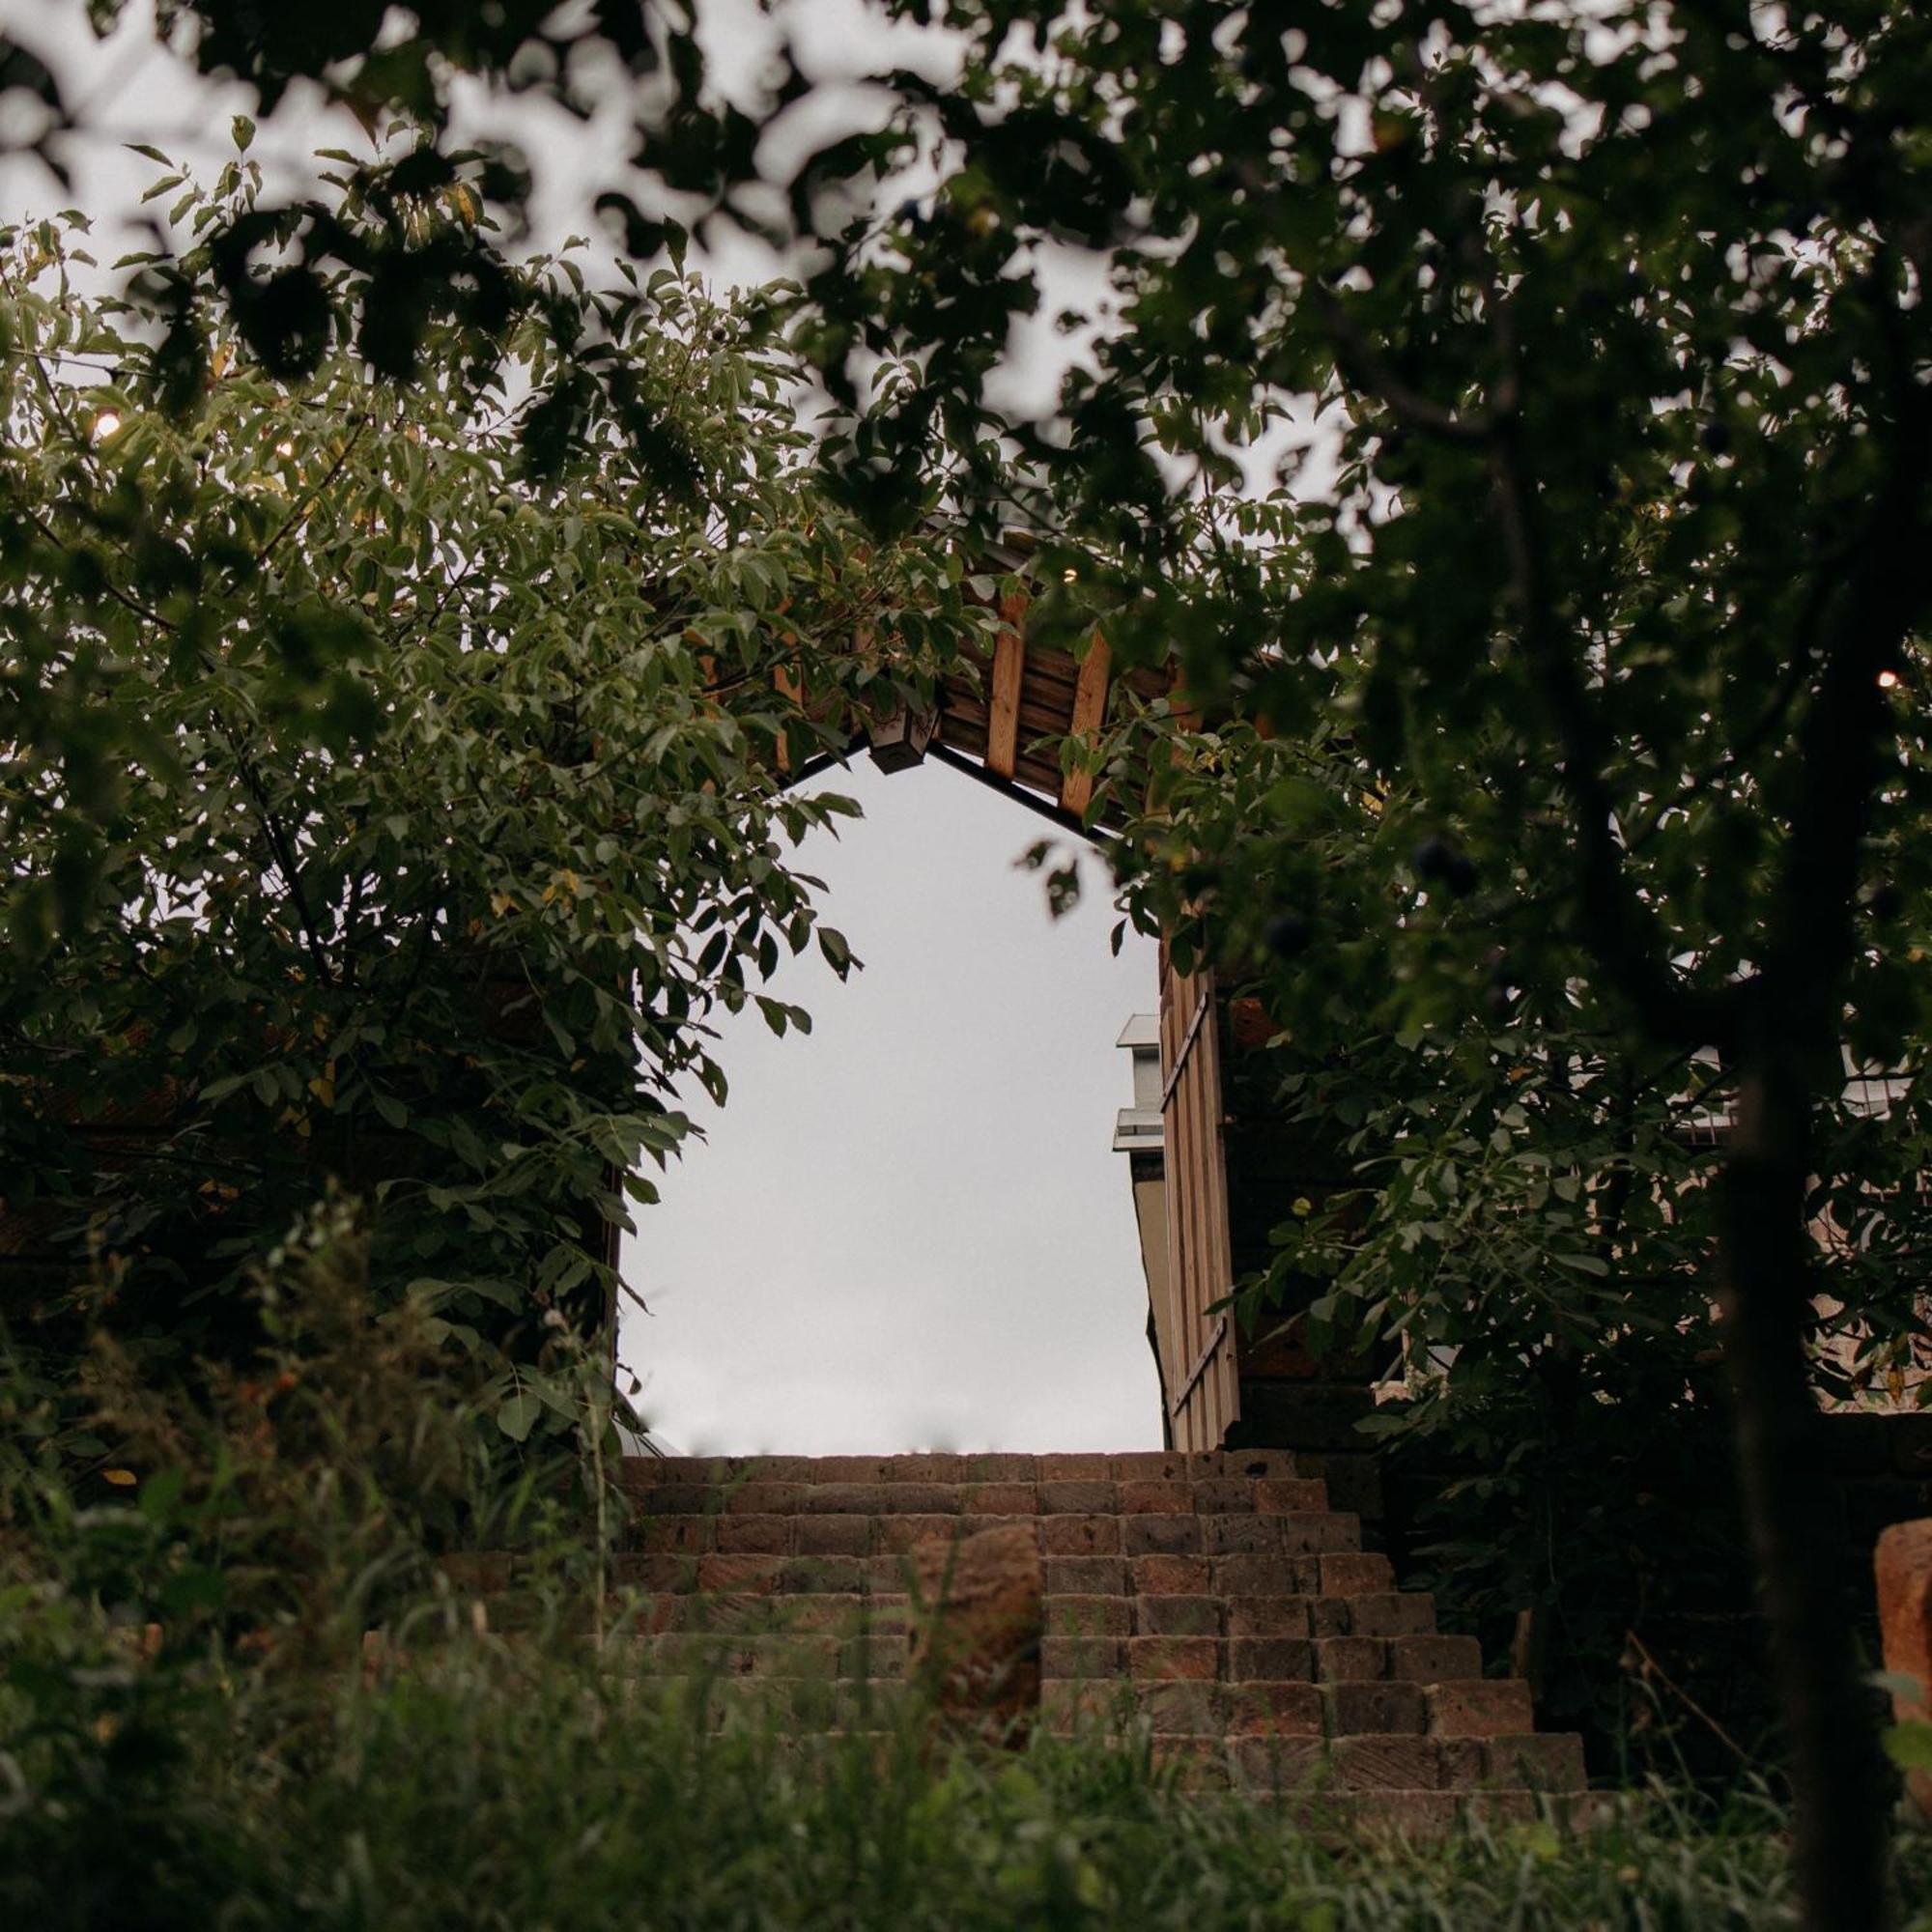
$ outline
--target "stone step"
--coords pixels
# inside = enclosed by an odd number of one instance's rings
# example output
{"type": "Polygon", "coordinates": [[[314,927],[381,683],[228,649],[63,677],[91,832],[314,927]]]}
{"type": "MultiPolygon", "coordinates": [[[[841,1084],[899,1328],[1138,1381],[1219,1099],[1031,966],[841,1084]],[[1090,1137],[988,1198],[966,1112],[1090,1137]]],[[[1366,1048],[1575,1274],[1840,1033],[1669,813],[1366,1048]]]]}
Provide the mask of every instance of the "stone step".
{"type": "MultiPolygon", "coordinates": [[[[1430,1636],[1435,1634],[1434,1601],[1426,1594],[1391,1592],[1357,1596],[1213,1596],[1049,1595],[1042,1601],[1045,1638],[1206,1636],[1235,1639],[1430,1636]]],[[[853,1634],[864,1628],[910,1630],[916,1617],[908,1591],[771,1593],[668,1589],[636,1596],[630,1606],[639,1630],[784,1631],[853,1634]]]]}
{"type": "Polygon", "coordinates": [[[1161,1634],[1127,1636],[1047,1635],[1041,1645],[1041,1672],[1052,1677],[1193,1678],[1213,1681],[1389,1681],[1427,1683],[1481,1677],[1481,1647],[1473,1637],[1423,1635],[1389,1638],[1365,1636],[1303,1637],[1161,1634]]]}
{"type": "Polygon", "coordinates": [[[1153,1731],[1179,1735],[1295,1737],[1316,1740],[1364,1736],[1466,1740],[1531,1735],[1535,1723],[1526,1686],[1518,1680],[1477,1678],[1430,1684],[1350,1681],[1318,1684],[1299,1679],[1225,1681],[1178,1677],[1130,1680],[1043,1676],[1041,1688],[1041,1718],[1049,1729],[1067,1731],[1145,1720],[1153,1731]]]}
{"type": "Polygon", "coordinates": [[[1046,1481],[818,1483],[753,1477],[725,1484],[675,1482],[627,1474],[626,1485],[632,1515],[642,1518],[728,1517],[962,1517],[1003,1519],[1033,1516],[1183,1520],[1200,1517],[1328,1514],[1326,1485],[1318,1479],[1228,1477],[1195,1481],[1046,1481]]]}
{"type": "Polygon", "coordinates": [[[812,1485],[925,1483],[948,1484],[1090,1482],[1190,1482],[1231,1477],[1250,1479],[1292,1478],[1298,1474],[1294,1456],[1282,1450],[1203,1452],[1131,1452],[1114,1455],[974,1453],[841,1456],[631,1457],[623,1464],[626,1481],[669,1485],[720,1486],[756,1480],[812,1485]]]}
{"type": "MultiPolygon", "coordinates": [[[[1378,1598],[1396,1594],[1385,1557],[1362,1552],[1333,1551],[1318,1556],[1249,1552],[1223,1556],[1124,1556],[1043,1557],[1043,1589],[1049,1601],[1057,1597],[1378,1598]]],[[[909,1591],[911,1571],[907,1552],[856,1556],[791,1556],[746,1552],[630,1552],[612,1558],[611,1576],[615,1586],[649,1592],[692,1591],[774,1594],[897,1594],[909,1591]]]]}
{"type": "Polygon", "coordinates": [[[648,1553],[732,1553],[862,1556],[904,1551],[930,1541],[972,1535],[993,1528],[1023,1528],[1031,1532],[1043,1556],[1174,1554],[1314,1553],[1359,1548],[1359,1522],[1354,1516],[1323,1510],[1227,1513],[959,1515],[919,1512],[733,1513],[678,1509],[635,1519],[624,1540],[628,1548],[648,1553]]]}

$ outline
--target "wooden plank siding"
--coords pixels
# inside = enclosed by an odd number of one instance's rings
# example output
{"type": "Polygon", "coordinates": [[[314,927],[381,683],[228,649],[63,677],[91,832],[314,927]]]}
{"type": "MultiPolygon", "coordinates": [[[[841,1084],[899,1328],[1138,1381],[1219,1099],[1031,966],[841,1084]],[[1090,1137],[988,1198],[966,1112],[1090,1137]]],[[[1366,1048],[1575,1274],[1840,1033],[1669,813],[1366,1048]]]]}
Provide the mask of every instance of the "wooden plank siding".
{"type": "Polygon", "coordinates": [[[1168,1391],[1170,1435],[1175,1449],[1197,1451],[1220,1447],[1239,1414],[1236,1352],[1232,1321],[1214,1306],[1230,1293],[1233,1277],[1222,1130],[1219,1017],[1211,971],[1179,974],[1163,945],[1160,962],[1160,1019],[1168,1244],[1168,1307],[1165,1324],[1156,1317],[1168,1391]]]}

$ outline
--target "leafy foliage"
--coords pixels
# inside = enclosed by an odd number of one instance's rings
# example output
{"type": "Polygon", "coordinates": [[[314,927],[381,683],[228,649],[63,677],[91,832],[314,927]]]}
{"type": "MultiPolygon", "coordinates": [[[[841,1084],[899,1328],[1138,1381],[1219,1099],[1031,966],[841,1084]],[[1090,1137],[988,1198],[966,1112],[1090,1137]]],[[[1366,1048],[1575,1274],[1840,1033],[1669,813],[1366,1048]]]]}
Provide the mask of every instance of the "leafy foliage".
{"type": "MultiPolygon", "coordinates": [[[[71,221],[14,233],[0,276],[8,453],[0,476],[5,599],[0,992],[0,1193],[39,1287],[17,1317],[54,1361],[96,1321],[153,1366],[246,1348],[256,1322],[237,1292],[267,1248],[334,1181],[369,1199],[376,1305],[408,1299],[473,1360],[487,1413],[517,1443],[608,1415],[612,1234],[689,1129],[668,1095],[681,1074],[724,1092],[705,1019],[755,997],[775,1028],[810,1021],[755,987],[814,940],[842,971],[850,955],[786,858],[803,831],[852,808],[785,794],[782,778],[839,729],[798,700],[914,694],[964,625],[952,564],[936,545],[879,546],[811,491],[787,399],[797,373],[755,308],[724,308],[670,270],[590,295],[569,254],[517,270],[520,317],[480,359],[465,326],[438,325],[409,388],[376,376],[332,322],[313,371],[282,376],[241,352],[238,322],[213,328],[203,375],[182,390],[166,283],[124,300],[82,295],[71,221]],[[559,380],[553,336],[566,316],[576,371],[559,380]],[[565,381],[570,435],[543,427],[565,381]]],[[[260,184],[245,158],[178,213],[218,216],[176,271],[203,291],[260,184]]],[[[396,212],[348,188],[334,218],[350,233],[379,231],[396,212]]],[[[468,217],[431,195],[409,217],[430,238],[468,217]]],[[[374,271],[344,270],[326,292],[330,317],[374,271]]]]}

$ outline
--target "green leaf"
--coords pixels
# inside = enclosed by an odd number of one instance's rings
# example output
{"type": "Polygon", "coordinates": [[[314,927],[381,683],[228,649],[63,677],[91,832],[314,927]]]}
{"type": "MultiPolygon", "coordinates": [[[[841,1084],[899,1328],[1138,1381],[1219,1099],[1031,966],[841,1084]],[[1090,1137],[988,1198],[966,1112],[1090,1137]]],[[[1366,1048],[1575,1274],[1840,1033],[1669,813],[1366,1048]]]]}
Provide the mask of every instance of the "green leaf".
{"type": "Polygon", "coordinates": [[[527,1439],[544,1407],[542,1401],[532,1392],[519,1388],[498,1409],[496,1418],[501,1433],[515,1442],[521,1443],[527,1439]]]}

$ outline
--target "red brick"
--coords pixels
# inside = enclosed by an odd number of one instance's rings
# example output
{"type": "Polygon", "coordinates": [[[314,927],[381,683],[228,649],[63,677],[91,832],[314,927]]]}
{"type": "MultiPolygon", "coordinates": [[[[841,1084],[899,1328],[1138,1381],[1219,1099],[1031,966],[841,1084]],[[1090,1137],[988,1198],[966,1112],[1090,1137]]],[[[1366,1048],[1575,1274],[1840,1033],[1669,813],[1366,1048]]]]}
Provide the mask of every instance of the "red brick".
{"type": "Polygon", "coordinates": [[[1249,1515],[1208,1515],[1199,1519],[1205,1550],[1214,1555],[1275,1553],[1282,1546],[1275,1526],[1285,1519],[1249,1515]]]}
{"type": "MultiPolygon", "coordinates": [[[[792,1479],[809,1482],[821,1486],[843,1485],[875,1486],[894,1480],[895,1467],[901,1459],[869,1456],[835,1455],[812,1460],[805,1468],[794,1473],[792,1479]]],[[[777,1477],[777,1471],[765,1471],[768,1476],[777,1477]]]]}
{"type": "Polygon", "coordinates": [[[1240,1737],[1293,1737],[1320,1739],[1323,1732],[1324,1709],[1320,1691],[1314,1684],[1280,1680],[1231,1684],[1223,1687],[1225,1719],[1230,1735],[1240,1737]]]}
{"type": "Polygon", "coordinates": [[[1227,1633],[1232,1637],[1307,1636],[1310,1629],[1310,1599],[1298,1596],[1240,1597],[1227,1599],[1227,1633]]]}
{"type": "Polygon", "coordinates": [[[794,1552],[801,1556],[864,1556],[870,1552],[871,1520],[865,1517],[833,1516],[829,1517],[800,1517],[794,1524],[794,1552]]]}
{"type": "Polygon", "coordinates": [[[1489,1780],[1497,1786],[1540,1791],[1579,1792],[1585,1785],[1585,1769],[1580,1737],[1561,1733],[1492,1737],[1484,1747],[1484,1770],[1489,1780]]]}
{"type": "Polygon", "coordinates": [[[718,1519],[708,1516],[682,1515],[655,1517],[634,1524],[629,1540],[635,1548],[647,1553],[699,1553],[709,1550],[713,1546],[718,1519]]]}
{"type": "Polygon", "coordinates": [[[1357,1596],[1348,1601],[1351,1629],[1358,1634],[1392,1637],[1433,1634],[1436,1625],[1434,1597],[1425,1592],[1389,1592],[1357,1596]]]}
{"type": "Polygon", "coordinates": [[[1193,1507],[1197,1513],[1205,1516],[1223,1515],[1253,1515],[1256,1509],[1255,1483],[1244,1478],[1220,1476],[1196,1481],[1193,1492],[1193,1507]]]}
{"type": "Polygon", "coordinates": [[[1360,1539],[1359,1519],[1337,1511],[1312,1514],[1282,1514],[1264,1519],[1278,1526],[1281,1549],[1290,1553],[1359,1552],[1360,1539]]]}
{"type": "Polygon", "coordinates": [[[1324,1681],[1368,1681],[1380,1679],[1388,1675],[1386,1639],[1349,1635],[1319,1638],[1313,1645],[1318,1671],[1324,1681]]]}
{"type": "Polygon", "coordinates": [[[703,1515],[715,1513],[721,1500],[720,1491],[690,1485],[659,1484],[644,1487],[634,1492],[631,1500],[634,1513],[640,1517],[659,1517],[680,1515],[703,1515]]]}
{"type": "Polygon", "coordinates": [[[1128,1564],[1133,1579],[1133,1595],[1206,1595],[1211,1588],[1209,1564],[1206,1558],[1177,1555],[1147,1555],[1130,1559],[1128,1564]]]}
{"type": "Polygon", "coordinates": [[[1193,1637],[1149,1636],[1126,1639],[1129,1673],[1136,1679],[1161,1679],[1179,1678],[1194,1681],[1209,1681],[1217,1677],[1221,1647],[1214,1638],[1193,1637]]]}
{"type": "Polygon", "coordinates": [[[1355,1830],[1367,1835],[1420,1839],[1440,1838],[1455,1829],[1463,1814],[1463,1802],[1453,1793],[1423,1790],[1384,1790],[1372,1793],[1344,1794],[1355,1830]]]}
{"type": "Polygon", "coordinates": [[[1107,1457],[1108,1474],[1118,1481],[1150,1481],[1165,1485],[1185,1482],[1189,1473],[1186,1455],[1173,1452],[1133,1452],[1107,1457]]]}
{"type": "Polygon", "coordinates": [[[874,1595],[906,1593],[910,1589],[911,1560],[908,1552],[877,1553],[864,1560],[862,1567],[863,1585],[867,1593],[874,1595]]]}
{"type": "Polygon", "coordinates": [[[1236,1783],[1236,1771],[1223,1741],[1218,1738],[1157,1736],[1150,1740],[1150,1762],[1154,1768],[1171,1776],[1179,1789],[1189,1791],[1227,1791],[1236,1783]]]}
{"type": "Polygon", "coordinates": [[[1471,1636],[1407,1635],[1391,1640],[1388,1676],[1426,1684],[1482,1677],[1483,1668],[1480,1643],[1471,1636]]]}
{"type": "Polygon", "coordinates": [[[1019,1516],[1036,1514],[1037,1508],[1037,1491],[1032,1483],[1002,1481],[982,1484],[967,1491],[961,1499],[963,1513],[973,1515],[1019,1516]]]}
{"type": "Polygon", "coordinates": [[[1533,1824],[1540,1813],[1535,1794],[1522,1790],[1485,1790],[1465,1793],[1459,1801],[1463,1814],[1473,1823],[1479,1821],[1490,1826],[1533,1824]]]}
{"type": "Polygon", "coordinates": [[[970,1458],[973,1481],[990,1484],[1021,1484],[1030,1488],[1037,1482],[1038,1458],[1034,1455],[999,1452],[975,1454],[970,1458]]]}
{"type": "Polygon", "coordinates": [[[1429,1711],[1420,1686],[1385,1682],[1345,1681],[1325,1684],[1321,1688],[1327,1708],[1329,1735],[1337,1738],[1369,1733],[1424,1734],[1429,1711]]]}
{"type": "Polygon", "coordinates": [[[1353,1736],[1337,1739],[1331,1754],[1338,1785],[1345,1790],[1434,1790],[1443,1784],[1440,1743],[1425,1738],[1387,1736],[1353,1736]]]}
{"type": "Polygon", "coordinates": [[[717,1561],[716,1557],[696,1559],[664,1554],[638,1554],[620,1553],[612,1560],[611,1578],[615,1587],[659,1591],[671,1591],[696,1587],[699,1562],[717,1561]]]}
{"type": "Polygon", "coordinates": [[[1043,1676],[1056,1678],[1119,1676],[1124,1665],[1124,1638],[1100,1635],[1047,1635],[1041,1641],[1040,1667],[1043,1676]]]}
{"type": "Polygon", "coordinates": [[[1051,1634],[1083,1635],[1127,1635],[1134,1630],[1133,1601],[1123,1596],[1047,1595],[1042,1601],[1045,1629],[1051,1634]]]}
{"type": "Polygon", "coordinates": [[[1111,1457],[1103,1455],[1074,1454],[1054,1454],[1038,1457],[1037,1466],[1037,1480],[1042,1483],[1067,1481],[1106,1481],[1110,1475],[1111,1457]]]}
{"type": "Polygon", "coordinates": [[[1229,1678],[1243,1681],[1312,1681],[1315,1675],[1315,1646],[1305,1639],[1291,1637],[1234,1638],[1229,1645],[1229,1678]]]}
{"type": "Polygon", "coordinates": [[[1041,1721],[1049,1731],[1062,1734],[1108,1725],[1120,1711],[1124,1696],[1120,1687],[1105,1680],[1089,1678],[1056,1678],[1042,1681],[1040,1691],[1041,1721]]]}
{"type": "Polygon", "coordinates": [[[1386,1594],[1393,1589],[1392,1568],[1387,1558],[1379,1553],[1323,1554],[1321,1563],[1321,1594],[1347,1597],[1386,1594]]]}
{"type": "Polygon", "coordinates": [[[1120,1553],[1122,1539],[1121,1520],[1113,1515],[1053,1515],[1038,1519],[1039,1547],[1043,1554],[1067,1556],[1120,1553]]]}
{"type": "Polygon", "coordinates": [[[1058,1513],[1089,1514],[1111,1513],[1117,1509],[1117,1492],[1114,1484],[1105,1480],[1043,1480],[1037,1486],[1038,1508],[1041,1514],[1058,1513]]]}
{"type": "Polygon", "coordinates": [[[1126,1566],[1120,1557],[1094,1556],[1091,1557],[1048,1557],[1043,1559],[1043,1588],[1049,1596],[1060,1593],[1119,1595],[1124,1593],[1126,1585],[1126,1566]]]}
{"type": "Polygon", "coordinates": [[[715,1540],[719,1552],[782,1555],[791,1549],[794,1519],[782,1516],[758,1515],[754,1516],[725,1516],[718,1519],[715,1540]]]}
{"type": "Polygon", "coordinates": [[[1320,1744],[1301,1742],[1290,1737],[1251,1736],[1237,1739],[1232,1748],[1239,1781],[1250,1788],[1285,1792],[1310,1787],[1324,1774],[1327,1753],[1320,1744]]]}
{"type": "Polygon", "coordinates": [[[902,1480],[878,1486],[876,1492],[879,1500],[871,1506],[874,1513],[959,1516],[969,1486],[957,1483],[902,1480]]]}
{"type": "Polygon", "coordinates": [[[1212,1560],[1213,1588],[1223,1595],[1251,1597],[1305,1595],[1313,1590],[1316,1573],[1315,1561],[1307,1558],[1266,1554],[1231,1556],[1212,1560]]]}
{"type": "Polygon", "coordinates": [[[1130,1554],[1188,1554],[1200,1552],[1203,1546],[1200,1520],[1191,1514],[1145,1514],[1122,1518],[1124,1549],[1130,1554]]]}
{"type": "Polygon", "coordinates": [[[703,1591],[742,1591],[768,1592],[778,1588],[781,1564],[780,1559],[761,1555],[715,1554],[699,1558],[696,1574],[696,1586],[703,1591]]]}
{"type": "Polygon", "coordinates": [[[1354,1606],[1365,1600],[1332,1596],[1315,1596],[1308,1598],[1311,1634],[1318,1637],[1375,1633],[1359,1631],[1354,1620],[1354,1606]]]}
{"type": "Polygon", "coordinates": [[[810,1486],[793,1483],[750,1481],[724,1493],[723,1507],[725,1514],[788,1514],[797,1510],[810,1486]]]}
{"type": "Polygon", "coordinates": [[[1186,1483],[1151,1480],[1122,1480],[1118,1485],[1118,1505],[1123,1516],[1148,1515],[1193,1515],[1191,1485],[1186,1483]]]}
{"type": "Polygon", "coordinates": [[[1132,1599],[1135,1634],[1145,1635],[1218,1636],[1222,1634],[1222,1608],[1220,1600],[1210,1596],[1176,1595],[1155,1595],[1132,1599]]]}
{"type": "Polygon", "coordinates": [[[1430,1733],[1444,1737],[1507,1737],[1530,1733],[1535,1726],[1528,1685],[1521,1680],[1478,1679],[1456,1682],[1440,1682],[1427,1688],[1430,1733]]]}
{"type": "Polygon", "coordinates": [[[1328,1502],[1325,1484],[1319,1480],[1269,1478],[1257,1481],[1254,1485],[1254,1506],[1260,1512],[1267,1514],[1328,1514],[1328,1502]]]}
{"type": "Polygon", "coordinates": [[[816,1593],[857,1594],[864,1590],[867,1578],[866,1559],[845,1555],[795,1557],[782,1561],[776,1587],[786,1594],[816,1593]]]}
{"type": "MultiPolygon", "coordinates": [[[[924,1514],[882,1515],[875,1521],[874,1548],[881,1553],[902,1553],[927,1542],[950,1542],[964,1532],[958,1519],[924,1514]]],[[[800,1519],[801,1530],[808,1520],[800,1519]]]]}
{"type": "Polygon", "coordinates": [[[1298,1473],[1294,1453],[1281,1450],[1213,1451],[1192,1458],[1200,1481],[1221,1476],[1238,1476],[1251,1479],[1292,1477],[1298,1473]]]}
{"type": "Polygon", "coordinates": [[[1218,1686],[1207,1681],[1182,1679],[1144,1680],[1134,1687],[1134,1704],[1155,1734],[1225,1736],[1225,1721],[1217,1695],[1218,1686]]]}

